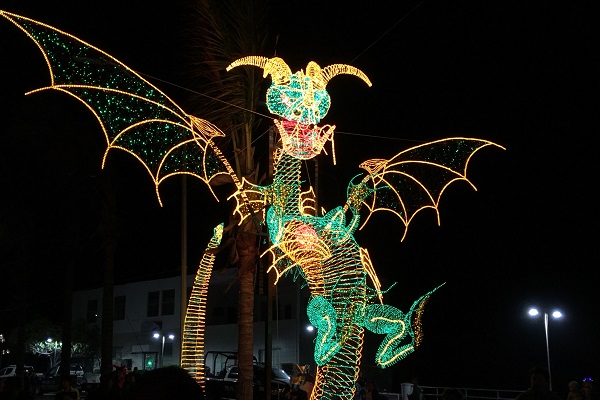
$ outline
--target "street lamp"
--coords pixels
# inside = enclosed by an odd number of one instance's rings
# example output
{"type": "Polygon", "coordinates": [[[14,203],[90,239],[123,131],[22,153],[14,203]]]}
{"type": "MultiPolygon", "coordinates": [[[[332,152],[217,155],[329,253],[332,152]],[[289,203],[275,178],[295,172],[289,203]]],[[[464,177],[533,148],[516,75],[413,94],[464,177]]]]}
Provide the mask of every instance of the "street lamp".
{"type": "Polygon", "coordinates": [[[164,353],[165,342],[166,338],[171,339],[169,340],[174,340],[175,336],[174,334],[170,334],[164,335],[160,333],[156,332],[152,336],[156,339],[162,338],[161,350],[160,365],[161,369],[163,367],[164,353]]]}
{"type": "Polygon", "coordinates": [[[53,355],[54,354],[52,358],[51,359],[51,368],[55,366],[57,363],[56,357],[56,353],[57,343],[53,343],[53,339],[51,338],[47,338],[46,341],[49,345],[52,345],[53,344],[53,355]]]}
{"type": "MultiPolygon", "coordinates": [[[[551,370],[549,350],[548,330],[548,326],[549,314],[546,312],[544,312],[544,318],[545,336],[546,342],[547,364],[549,376],[549,389],[552,390],[552,385],[551,370]]],[[[540,314],[539,310],[535,308],[531,308],[528,312],[531,317],[536,317],[540,314]]],[[[554,310],[551,314],[554,319],[559,319],[564,315],[560,311],[554,310]]]]}

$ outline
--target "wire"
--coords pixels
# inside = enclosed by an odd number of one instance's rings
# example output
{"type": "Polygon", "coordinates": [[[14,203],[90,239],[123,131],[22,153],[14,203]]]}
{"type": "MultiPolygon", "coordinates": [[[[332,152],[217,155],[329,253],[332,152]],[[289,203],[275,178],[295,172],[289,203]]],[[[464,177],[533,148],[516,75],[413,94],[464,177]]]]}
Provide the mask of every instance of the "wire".
{"type": "Polygon", "coordinates": [[[356,56],[350,63],[351,64],[352,64],[363,54],[367,51],[391,31],[401,22],[416,10],[420,5],[424,3],[425,0],[422,0],[418,3],[395,23],[377,39],[371,43],[368,47],[356,56]]]}
{"type": "Polygon", "coordinates": [[[303,163],[304,165],[306,170],[306,174],[307,180],[310,186],[312,187],[312,183],[310,174],[310,170],[309,170],[307,161],[305,159],[303,163]]]}
{"type": "MultiPolygon", "coordinates": [[[[258,136],[258,137],[251,141],[251,145],[255,144],[257,141],[269,132],[269,129],[266,130],[258,136]]],[[[242,149],[242,150],[246,150],[244,149],[246,148],[242,149]]]]}
{"type": "Polygon", "coordinates": [[[169,81],[158,78],[154,76],[137,71],[134,71],[138,74],[146,77],[169,85],[192,93],[218,102],[222,103],[231,107],[237,108],[247,112],[252,113],[257,115],[268,119],[275,120],[275,118],[269,115],[267,115],[242,107],[233,104],[220,99],[215,98],[205,94],[183,86],[175,84],[169,81]]]}
{"type": "MultiPolygon", "coordinates": [[[[275,120],[273,116],[263,114],[256,111],[235,105],[220,99],[215,98],[200,92],[173,83],[138,71],[134,71],[138,74],[161,82],[195,94],[201,96],[205,97],[232,107],[240,109],[268,119],[275,120]]],[[[353,59],[350,64],[354,63],[358,58],[366,52],[390,32],[399,24],[410,15],[426,1],[422,0],[414,6],[378,38],[375,40],[353,59]]],[[[377,136],[368,136],[374,138],[390,139],[394,140],[419,141],[407,139],[400,139],[377,136]]],[[[277,34],[275,47],[277,47],[279,36],[277,34]]],[[[353,135],[349,133],[337,132],[339,133],[353,135]]],[[[362,136],[357,134],[353,134],[357,136],[362,136]]],[[[275,53],[276,55],[276,48],[275,53]]]]}
{"type": "MultiPolygon", "coordinates": [[[[135,71],[139,74],[144,76],[161,82],[181,89],[225,104],[257,115],[272,120],[277,120],[274,117],[241,107],[196,91],[173,83],[147,74],[142,73],[135,71]]],[[[344,135],[366,137],[374,139],[380,139],[423,143],[426,141],[404,138],[398,138],[374,135],[362,134],[340,131],[336,131],[336,134],[340,134],[344,135]]],[[[267,130],[251,141],[252,145],[265,135],[269,131],[267,130]]],[[[426,0],[423,0],[408,13],[410,14],[418,6],[426,0]]],[[[395,26],[409,14],[407,14],[393,26],[395,26]]],[[[392,26],[386,33],[393,29],[392,26]]],[[[365,49],[364,53],[372,45],[365,49]]],[[[231,159],[227,160],[231,162],[231,159]]]]}
{"type": "Polygon", "coordinates": [[[393,140],[400,141],[404,141],[421,143],[425,143],[427,141],[421,140],[412,139],[404,138],[400,138],[383,136],[373,135],[354,133],[348,132],[336,131],[336,134],[340,134],[344,135],[353,136],[365,137],[377,139],[393,140]]]}

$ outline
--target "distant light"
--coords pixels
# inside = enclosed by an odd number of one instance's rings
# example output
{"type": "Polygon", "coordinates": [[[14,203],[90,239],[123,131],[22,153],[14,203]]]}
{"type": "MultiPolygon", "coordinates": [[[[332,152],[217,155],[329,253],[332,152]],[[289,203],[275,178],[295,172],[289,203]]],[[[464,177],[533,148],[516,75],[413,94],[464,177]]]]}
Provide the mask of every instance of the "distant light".
{"type": "Polygon", "coordinates": [[[558,318],[557,319],[562,317],[563,316],[561,312],[559,311],[555,311],[552,313],[552,317],[554,318],[558,318]]]}
{"type": "Polygon", "coordinates": [[[313,332],[314,330],[314,326],[310,325],[308,325],[307,327],[306,325],[306,330],[309,332],[313,332]]]}
{"type": "Polygon", "coordinates": [[[48,343],[52,343],[53,339],[52,341],[52,338],[47,338],[46,342],[48,343]]]}
{"type": "Polygon", "coordinates": [[[531,308],[528,312],[530,316],[537,316],[539,313],[540,312],[536,309],[535,308],[531,308]]]}
{"type": "Polygon", "coordinates": [[[153,336],[154,338],[158,339],[160,336],[160,334],[158,333],[154,333],[153,336]]]}
{"type": "Polygon", "coordinates": [[[173,334],[169,334],[168,337],[171,341],[172,340],[175,338],[175,335],[173,334]]]}

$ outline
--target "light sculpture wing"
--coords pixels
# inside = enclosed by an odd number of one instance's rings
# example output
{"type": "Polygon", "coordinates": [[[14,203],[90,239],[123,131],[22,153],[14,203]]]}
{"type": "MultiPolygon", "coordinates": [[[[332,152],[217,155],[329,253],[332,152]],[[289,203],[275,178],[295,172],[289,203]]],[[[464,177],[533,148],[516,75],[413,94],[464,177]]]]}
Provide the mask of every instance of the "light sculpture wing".
{"type": "Polygon", "coordinates": [[[118,149],[129,153],[142,163],[154,182],[157,195],[160,201],[159,185],[166,179],[177,174],[188,174],[196,177],[208,184],[217,175],[228,175],[237,182],[237,178],[230,165],[210,138],[224,135],[219,128],[207,121],[185,113],[178,105],[157,88],[127,66],[103,51],[67,33],[37,21],[0,10],[0,15],[12,22],[29,36],[41,51],[46,62],[50,76],[50,85],[28,93],[51,89],[63,92],[82,102],[96,117],[105,137],[106,149],[102,163],[103,167],[110,149],[118,149]]]}

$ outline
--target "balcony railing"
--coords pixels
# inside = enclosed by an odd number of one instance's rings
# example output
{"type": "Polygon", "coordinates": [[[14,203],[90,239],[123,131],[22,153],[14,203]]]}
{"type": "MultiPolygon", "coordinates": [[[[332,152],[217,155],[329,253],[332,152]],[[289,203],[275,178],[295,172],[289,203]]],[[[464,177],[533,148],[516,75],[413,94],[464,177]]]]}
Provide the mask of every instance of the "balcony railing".
{"type": "MultiPolygon", "coordinates": [[[[511,390],[489,389],[467,388],[462,388],[458,388],[462,393],[465,400],[514,400],[523,390],[511,390]]],[[[423,391],[421,400],[441,400],[441,397],[446,387],[422,386],[421,387],[423,391]]],[[[412,387],[408,386],[404,397],[402,393],[381,392],[381,394],[385,396],[390,400],[407,400],[409,395],[412,391],[412,387]]]]}

